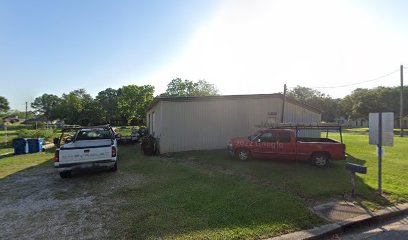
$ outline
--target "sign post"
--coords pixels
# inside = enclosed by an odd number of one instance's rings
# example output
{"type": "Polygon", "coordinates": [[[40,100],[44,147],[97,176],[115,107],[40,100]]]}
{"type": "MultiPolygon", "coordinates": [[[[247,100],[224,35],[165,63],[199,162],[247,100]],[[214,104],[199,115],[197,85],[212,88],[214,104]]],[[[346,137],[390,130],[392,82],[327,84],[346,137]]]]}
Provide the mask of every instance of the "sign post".
{"type": "Polygon", "coordinates": [[[378,167],[378,192],[382,195],[382,168],[383,146],[393,146],[393,142],[394,134],[393,130],[394,126],[394,113],[390,112],[391,113],[378,113],[369,113],[369,145],[377,145],[378,167]]]}
{"type": "Polygon", "coordinates": [[[378,154],[378,191],[381,195],[382,193],[382,114],[381,111],[378,115],[378,154]]]}
{"type": "Polygon", "coordinates": [[[4,123],[5,137],[5,146],[7,146],[8,139],[7,132],[7,123],[4,123]]]}

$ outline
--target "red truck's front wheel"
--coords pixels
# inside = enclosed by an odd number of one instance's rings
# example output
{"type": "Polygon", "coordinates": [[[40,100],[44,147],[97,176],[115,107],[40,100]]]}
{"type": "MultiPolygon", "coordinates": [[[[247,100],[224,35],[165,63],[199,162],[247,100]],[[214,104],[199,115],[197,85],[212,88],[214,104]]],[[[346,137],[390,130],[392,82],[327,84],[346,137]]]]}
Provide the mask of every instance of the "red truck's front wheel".
{"type": "Polygon", "coordinates": [[[245,161],[249,160],[250,156],[250,155],[249,151],[248,151],[244,149],[241,149],[237,151],[236,154],[237,158],[242,161],[245,161]]]}

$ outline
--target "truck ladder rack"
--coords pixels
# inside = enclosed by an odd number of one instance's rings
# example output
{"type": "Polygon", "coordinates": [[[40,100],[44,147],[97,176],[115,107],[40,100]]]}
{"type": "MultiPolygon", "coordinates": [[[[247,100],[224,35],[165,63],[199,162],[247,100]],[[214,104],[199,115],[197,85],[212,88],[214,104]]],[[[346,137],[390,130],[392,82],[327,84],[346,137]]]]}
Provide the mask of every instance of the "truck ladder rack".
{"type": "Polygon", "coordinates": [[[269,127],[269,129],[295,129],[296,131],[296,137],[297,135],[299,130],[304,129],[314,129],[319,130],[326,131],[326,138],[328,138],[328,134],[329,130],[339,131],[340,135],[340,139],[342,143],[343,142],[342,133],[342,125],[335,123],[313,123],[305,124],[285,123],[279,123],[272,127],[269,127]]]}

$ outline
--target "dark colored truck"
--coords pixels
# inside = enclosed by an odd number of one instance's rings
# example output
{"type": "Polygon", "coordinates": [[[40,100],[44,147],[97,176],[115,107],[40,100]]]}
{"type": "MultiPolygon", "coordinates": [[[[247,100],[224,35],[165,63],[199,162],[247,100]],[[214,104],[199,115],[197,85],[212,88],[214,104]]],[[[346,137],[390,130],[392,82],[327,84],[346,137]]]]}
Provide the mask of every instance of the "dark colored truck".
{"type": "Polygon", "coordinates": [[[245,161],[251,158],[266,158],[288,160],[301,160],[312,161],[312,163],[319,167],[326,166],[329,160],[343,160],[346,158],[345,145],[344,143],[328,138],[307,138],[297,137],[297,130],[285,129],[264,129],[266,130],[261,130],[248,137],[242,137],[229,139],[227,148],[229,153],[240,160],[245,161]]]}

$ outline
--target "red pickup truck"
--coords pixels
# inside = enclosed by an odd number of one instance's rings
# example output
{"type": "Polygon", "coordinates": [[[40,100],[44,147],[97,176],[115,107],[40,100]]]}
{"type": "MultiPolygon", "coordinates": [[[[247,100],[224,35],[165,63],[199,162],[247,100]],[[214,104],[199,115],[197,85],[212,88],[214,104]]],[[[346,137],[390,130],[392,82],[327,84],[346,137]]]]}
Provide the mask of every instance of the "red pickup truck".
{"type": "Polygon", "coordinates": [[[264,129],[266,130],[261,130],[248,137],[234,138],[228,141],[227,146],[229,153],[240,160],[245,161],[251,158],[267,158],[295,160],[311,160],[316,166],[321,167],[325,166],[328,162],[328,160],[343,160],[346,158],[345,145],[341,142],[327,138],[304,138],[296,137],[295,130],[281,129],[264,129]]]}

